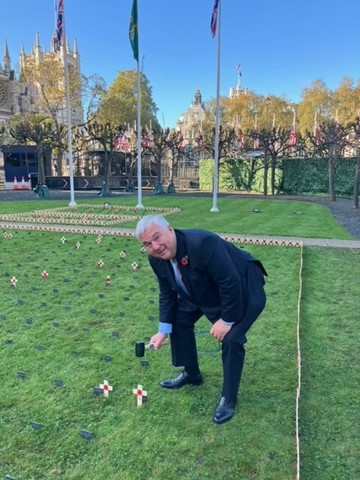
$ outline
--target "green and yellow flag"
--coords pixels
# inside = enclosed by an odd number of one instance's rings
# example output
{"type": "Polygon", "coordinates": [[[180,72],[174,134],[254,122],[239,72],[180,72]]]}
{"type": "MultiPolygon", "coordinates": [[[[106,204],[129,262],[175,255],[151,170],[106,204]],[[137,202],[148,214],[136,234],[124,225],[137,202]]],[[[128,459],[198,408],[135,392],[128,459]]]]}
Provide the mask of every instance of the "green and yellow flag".
{"type": "Polygon", "coordinates": [[[138,19],[137,4],[137,0],[133,0],[133,2],[130,19],[129,36],[130,41],[133,52],[133,56],[136,61],[139,61],[139,55],[138,32],[138,19]]]}

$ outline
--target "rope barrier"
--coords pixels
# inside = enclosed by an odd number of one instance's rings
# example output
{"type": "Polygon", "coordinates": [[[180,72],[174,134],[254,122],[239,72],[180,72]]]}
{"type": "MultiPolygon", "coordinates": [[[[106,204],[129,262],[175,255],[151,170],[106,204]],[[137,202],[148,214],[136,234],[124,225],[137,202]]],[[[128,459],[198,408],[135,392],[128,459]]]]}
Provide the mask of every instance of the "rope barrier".
{"type": "Polygon", "coordinates": [[[299,282],[298,302],[297,307],[297,318],[296,339],[297,345],[296,349],[297,365],[297,378],[296,401],[296,460],[296,479],[300,480],[300,449],[299,426],[299,408],[301,388],[301,358],[300,335],[300,327],[301,311],[300,304],[301,306],[302,288],[302,281],[303,259],[303,246],[301,246],[300,255],[299,282]]]}

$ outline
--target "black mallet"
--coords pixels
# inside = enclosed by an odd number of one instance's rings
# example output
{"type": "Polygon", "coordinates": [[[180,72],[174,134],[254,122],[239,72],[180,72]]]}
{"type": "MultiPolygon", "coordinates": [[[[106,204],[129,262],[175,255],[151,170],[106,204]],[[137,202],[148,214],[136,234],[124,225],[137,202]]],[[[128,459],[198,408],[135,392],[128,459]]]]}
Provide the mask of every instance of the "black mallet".
{"type": "Polygon", "coordinates": [[[138,341],[135,345],[135,353],[136,357],[144,357],[145,353],[145,350],[149,350],[154,349],[154,345],[152,344],[146,344],[145,346],[145,342],[143,342],[138,341]]]}

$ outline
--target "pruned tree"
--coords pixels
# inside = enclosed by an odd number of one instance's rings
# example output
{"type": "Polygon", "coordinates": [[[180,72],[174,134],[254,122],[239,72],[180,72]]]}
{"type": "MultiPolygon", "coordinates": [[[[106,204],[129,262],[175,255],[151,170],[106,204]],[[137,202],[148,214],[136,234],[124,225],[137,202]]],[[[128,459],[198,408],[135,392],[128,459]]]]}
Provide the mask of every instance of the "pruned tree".
{"type": "Polygon", "coordinates": [[[184,139],[182,133],[179,131],[174,130],[166,129],[164,139],[165,144],[167,147],[170,154],[170,184],[174,189],[174,171],[179,162],[181,158],[188,155],[184,148],[184,139]]]}
{"type": "Polygon", "coordinates": [[[110,196],[111,194],[110,184],[111,164],[114,157],[114,154],[116,139],[118,135],[119,127],[114,125],[109,122],[103,123],[94,121],[84,124],[83,128],[86,135],[87,141],[93,143],[101,145],[104,152],[104,180],[102,189],[99,196],[110,196]]]}
{"type": "Polygon", "coordinates": [[[329,196],[332,201],[336,201],[334,171],[337,159],[344,153],[345,148],[349,145],[349,141],[351,132],[351,125],[342,125],[334,119],[316,126],[313,132],[306,131],[306,136],[312,147],[313,156],[319,156],[328,159],[328,172],[329,196]]]}
{"type": "Polygon", "coordinates": [[[56,135],[53,123],[50,119],[37,114],[25,114],[27,115],[16,116],[11,119],[8,125],[10,134],[15,141],[24,145],[36,145],[38,164],[38,183],[41,185],[45,185],[45,164],[44,166],[45,153],[53,142],[56,135]]]}
{"type": "Polygon", "coordinates": [[[354,123],[353,126],[351,137],[352,146],[356,149],[356,163],[354,179],[353,196],[353,208],[358,209],[359,207],[360,173],[360,117],[358,117],[354,123]]]}
{"type": "Polygon", "coordinates": [[[141,144],[144,150],[144,153],[148,153],[152,156],[157,176],[157,184],[156,188],[160,190],[156,193],[161,193],[162,185],[161,186],[162,178],[162,169],[161,167],[163,162],[167,157],[168,151],[168,147],[166,139],[168,135],[168,130],[159,128],[160,129],[153,129],[151,130],[143,129],[142,136],[142,140],[141,144]]]}

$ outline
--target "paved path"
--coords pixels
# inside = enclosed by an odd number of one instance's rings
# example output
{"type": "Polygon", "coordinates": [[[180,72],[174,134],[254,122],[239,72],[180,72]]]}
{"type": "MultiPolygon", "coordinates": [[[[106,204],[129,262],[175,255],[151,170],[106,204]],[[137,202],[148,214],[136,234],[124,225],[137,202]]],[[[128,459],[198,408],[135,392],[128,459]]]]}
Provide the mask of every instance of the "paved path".
{"type": "MultiPolygon", "coordinates": [[[[250,235],[238,234],[226,234],[218,233],[223,237],[229,240],[237,243],[256,244],[281,245],[288,246],[321,247],[340,248],[360,249],[360,240],[343,240],[331,239],[309,238],[281,237],[273,236],[250,235]]],[[[63,225],[8,222],[0,221],[0,228],[4,230],[26,230],[43,231],[63,233],[76,233],[100,235],[130,236],[134,236],[134,229],[111,228],[96,226],[85,226],[63,225]]]]}

